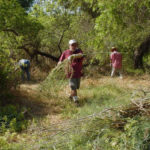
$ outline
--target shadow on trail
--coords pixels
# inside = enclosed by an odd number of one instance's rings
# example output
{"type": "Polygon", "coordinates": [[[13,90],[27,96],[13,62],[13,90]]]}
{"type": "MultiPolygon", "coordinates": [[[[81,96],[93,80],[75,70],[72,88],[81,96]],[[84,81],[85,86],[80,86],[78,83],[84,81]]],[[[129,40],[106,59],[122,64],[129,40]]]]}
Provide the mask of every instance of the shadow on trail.
{"type": "Polygon", "coordinates": [[[38,92],[38,87],[40,84],[36,82],[36,84],[34,81],[30,81],[28,82],[24,82],[17,87],[18,88],[11,93],[13,93],[13,97],[11,94],[11,98],[7,97],[8,98],[4,100],[3,105],[11,104],[20,106],[19,107],[19,108],[24,110],[24,114],[27,119],[30,119],[35,117],[37,118],[42,117],[49,114],[53,113],[53,110],[51,109],[49,101],[41,96],[39,90],[38,92]]]}

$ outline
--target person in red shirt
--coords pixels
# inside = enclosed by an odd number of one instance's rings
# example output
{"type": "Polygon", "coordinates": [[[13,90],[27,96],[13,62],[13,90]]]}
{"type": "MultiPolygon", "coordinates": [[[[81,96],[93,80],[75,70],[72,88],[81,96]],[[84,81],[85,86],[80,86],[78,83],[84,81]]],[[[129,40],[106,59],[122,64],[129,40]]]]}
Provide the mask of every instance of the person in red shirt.
{"type": "Polygon", "coordinates": [[[70,98],[73,99],[74,102],[76,103],[80,102],[78,101],[77,90],[78,89],[80,88],[80,79],[82,75],[82,66],[83,58],[83,54],[82,50],[78,48],[78,46],[77,41],[73,39],[69,41],[69,49],[64,51],[61,56],[58,63],[59,65],[63,60],[68,59],[69,63],[70,61],[70,66],[72,71],[67,72],[67,76],[69,79],[69,83],[71,90],[70,98]]]}
{"type": "Polygon", "coordinates": [[[116,72],[120,72],[119,73],[121,80],[123,78],[122,73],[122,57],[121,52],[120,54],[117,50],[117,48],[113,47],[111,48],[111,52],[110,59],[112,68],[111,77],[113,77],[116,72]]]}

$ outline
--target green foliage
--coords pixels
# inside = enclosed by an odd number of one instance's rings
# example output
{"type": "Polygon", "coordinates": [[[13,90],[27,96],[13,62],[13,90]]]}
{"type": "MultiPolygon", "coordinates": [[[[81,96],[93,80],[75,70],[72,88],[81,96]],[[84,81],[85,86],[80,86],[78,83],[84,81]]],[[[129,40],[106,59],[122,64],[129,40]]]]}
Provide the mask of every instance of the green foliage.
{"type": "Polygon", "coordinates": [[[25,13],[24,9],[20,7],[19,3],[15,0],[10,1],[8,0],[5,1],[1,0],[0,3],[0,11],[1,15],[0,18],[1,22],[0,25],[0,29],[1,31],[7,29],[7,28],[10,29],[14,29],[14,31],[17,27],[19,31],[19,28],[21,33],[21,28],[18,26],[20,25],[22,26],[23,25],[23,21],[25,17],[25,13]]]}
{"type": "MultiPolygon", "coordinates": [[[[39,4],[34,5],[29,14],[21,7],[26,9],[32,4],[33,0],[28,1],[14,0],[0,0],[0,71],[0,88],[1,92],[6,91],[15,85],[18,74],[15,71],[14,65],[22,56],[25,57],[24,52],[32,58],[35,58],[36,50],[40,50],[54,56],[59,57],[63,50],[68,49],[68,40],[74,38],[79,42],[81,48],[87,55],[86,59],[89,65],[90,60],[93,64],[99,62],[99,68],[109,62],[110,47],[115,46],[122,52],[124,61],[123,64],[126,72],[130,74],[140,75],[144,72],[140,70],[133,70],[132,68],[134,51],[150,33],[150,4],[149,0],[145,0],[141,1],[137,0],[128,0],[124,1],[112,0],[114,1],[106,0],[73,0],[69,1],[65,0],[43,1],[39,4]]],[[[150,121],[145,117],[136,116],[132,118],[118,118],[120,122],[124,122],[123,127],[120,129],[113,126],[117,121],[112,118],[107,117],[104,119],[96,118],[83,124],[77,128],[75,125],[75,130],[65,137],[58,137],[58,139],[69,139],[69,142],[62,142],[66,144],[64,149],[75,149],[80,150],[87,149],[113,149],[117,150],[128,149],[134,149],[141,150],[149,148],[149,125],[150,121]]],[[[97,113],[107,107],[117,107],[121,105],[126,105],[129,101],[129,89],[124,89],[121,87],[117,87],[114,83],[105,85],[96,86],[88,86],[79,92],[80,97],[81,108],[77,108],[72,104],[67,101],[67,99],[62,96],[67,84],[65,69],[68,68],[68,63],[66,62],[58,66],[51,71],[47,78],[42,84],[40,88],[40,93],[55,99],[51,106],[59,106],[62,110],[64,116],[75,118],[89,114],[97,113]]],[[[27,123],[22,112],[18,110],[18,107],[9,105],[4,107],[0,107],[0,131],[3,133],[7,133],[8,129],[11,132],[18,132],[26,128],[27,123]]],[[[13,147],[4,137],[0,137],[0,145],[5,149],[13,149],[13,147]]],[[[47,60],[40,56],[41,66],[45,66],[47,60]]],[[[144,61],[149,66],[149,57],[144,56],[144,61]]],[[[93,74],[92,70],[88,69],[87,74],[93,74]]],[[[44,144],[40,148],[49,146],[44,144]]],[[[14,149],[18,149],[17,148],[15,144],[14,149]]],[[[55,64],[47,64],[51,66],[55,64]]]]}
{"type": "MultiPolygon", "coordinates": [[[[5,2],[1,0],[0,3],[0,14],[1,12],[0,21],[1,21],[0,26],[0,31],[9,32],[15,35],[16,37],[17,38],[22,39],[22,40],[30,37],[35,38],[35,37],[40,29],[41,29],[41,25],[34,19],[26,14],[24,9],[20,6],[16,0],[10,1],[5,1],[5,2]]],[[[11,34],[8,36],[12,36],[11,34]]]]}
{"type": "Polygon", "coordinates": [[[0,76],[0,90],[2,94],[5,90],[6,91],[13,86],[14,86],[18,83],[16,82],[13,81],[18,78],[18,73],[15,73],[14,68],[14,64],[13,60],[9,58],[9,51],[7,50],[4,51],[4,49],[3,51],[1,47],[0,50],[0,71],[1,69],[0,76]]]}
{"type": "Polygon", "coordinates": [[[88,51],[92,49],[91,43],[91,38],[95,38],[93,36],[94,19],[93,19],[88,15],[84,14],[80,15],[72,13],[70,13],[70,10],[66,9],[55,4],[55,2],[51,2],[44,1],[46,2],[38,5],[34,5],[33,8],[32,13],[31,11],[30,15],[35,16],[42,25],[43,25],[44,29],[39,32],[38,37],[40,43],[39,45],[43,52],[46,52],[51,54],[55,56],[60,56],[60,55],[64,50],[68,49],[68,43],[69,39],[76,39],[79,43],[79,47],[84,50],[88,50],[88,51]]]}
{"type": "Polygon", "coordinates": [[[128,118],[125,126],[123,131],[119,130],[117,130],[111,125],[113,125],[113,121],[111,120],[102,120],[98,118],[95,119],[88,124],[84,129],[86,132],[82,134],[78,135],[78,134],[73,136],[76,137],[72,139],[73,141],[73,147],[78,149],[85,148],[89,149],[100,148],[106,150],[110,149],[110,150],[114,149],[117,150],[124,149],[133,150],[131,149],[142,150],[147,149],[149,146],[149,128],[150,130],[149,123],[150,121],[145,118],[141,118],[137,117],[139,118],[128,118]],[[80,140],[80,144],[79,142],[80,140]]]}
{"type": "Polygon", "coordinates": [[[131,68],[127,68],[126,71],[128,75],[134,75],[132,76],[136,75],[134,76],[138,75],[139,75],[139,76],[144,74],[144,71],[141,69],[137,69],[135,70],[131,68]]]}
{"type": "MultiPolygon", "coordinates": [[[[1,21],[0,26],[0,31],[3,32],[6,37],[7,38],[9,38],[13,44],[11,45],[16,51],[20,45],[21,47],[24,42],[26,45],[28,40],[34,41],[39,31],[42,27],[37,21],[37,20],[30,16],[26,14],[25,10],[22,8],[16,0],[10,1],[5,1],[5,2],[2,0],[0,2],[0,14],[1,12],[0,21],[1,21]]],[[[5,41],[3,38],[1,40],[5,41]]],[[[5,40],[7,41],[9,40],[5,40]]]]}
{"type": "Polygon", "coordinates": [[[80,11],[85,12],[94,18],[95,18],[100,15],[100,10],[98,5],[98,1],[96,0],[97,1],[89,0],[81,0],[83,1],[77,0],[70,0],[72,1],[64,0],[55,0],[57,3],[63,7],[65,7],[65,8],[70,10],[71,11],[75,13],[80,13],[82,12],[80,11]]]}
{"type": "Polygon", "coordinates": [[[9,0],[3,1],[5,0],[0,0],[0,15],[1,13],[0,20],[0,70],[1,68],[0,77],[0,87],[1,91],[7,91],[7,89],[9,89],[13,86],[17,84],[18,76],[19,72],[16,72],[16,67],[15,65],[16,63],[23,53],[24,52],[20,51],[21,47],[25,48],[25,50],[29,53],[27,54],[31,54],[34,52],[30,52],[30,48],[29,48],[24,45],[30,45],[36,43],[36,37],[39,31],[42,27],[33,17],[27,15],[25,11],[16,0],[9,1],[9,0]]]}
{"type": "Polygon", "coordinates": [[[19,110],[18,106],[10,105],[6,105],[8,106],[0,106],[0,131],[1,133],[5,133],[8,129],[11,132],[19,132],[27,127],[27,121],[25,120],[23,112],[19,110]]]}
{"type": "Polygon", "coordinates": [[[5,106],[0,106],[0,149],[4,150],[16,150],[21,148],[22,150],[22,145],[13,142],[19,140],[16,132],[19,132],[25,129],[26,129],[27,125],[27,121],[25,120],[23,112],[19,108],[19,106],[9,105],[5,106]]]}
{"type": "Polygon", "coordinates": [[[18,1],[21,5],[21,6],[27,10],[30,8],[34,1],[35,0],[18,0],[18,1]]]}
{"type": "Polygon", "coordinates": [[[135,0],[129,1],[131,0],[125,1],[120,1],[116,0],[112,1],[106,0],[108,1],[99,1],[99,6],[101,10],[101,14],[100,16],[96,18],[96,22],[95,26],[96,32],[97,30],[96,40],[93,41],[96,49],[100,49],[98,50],[102,52],[105,50],[109,50],[112,46],[116,46],[122,53],[126,53],[128,54],[124,56],[124,61],[133,63],[132,62],[134,50],[143,42],[145,38],[149,36],[150,32],[149,31],[149,22],[150,24],[149,17],[150,12],[149,5],[149,1],[147,0],[141,1],[135,0]]]}
{"type": "Polygon", "coordinates": [[[15,143],[8,142],[8,138],[10,141],[12,138],[12,142],[14,139],[14,142],[16,138],[17,138],[15,133],[11,134],[13,133],[7,132],[6,132],[5,136],[0,136],[0,149],[3,150],[14,150],[23,149],[22,145],[15,143]]]}

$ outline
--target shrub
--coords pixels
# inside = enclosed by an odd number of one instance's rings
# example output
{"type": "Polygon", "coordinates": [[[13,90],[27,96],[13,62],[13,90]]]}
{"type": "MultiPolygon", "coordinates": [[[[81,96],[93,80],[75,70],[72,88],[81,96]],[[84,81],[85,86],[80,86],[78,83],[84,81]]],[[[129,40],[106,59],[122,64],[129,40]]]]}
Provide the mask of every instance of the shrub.
{"type": "Polygon", "coordinates": [[[1,133],[5,133],[8,129],[12,132],[19,132],[27,127],[27,121],[26,121],[23,113],[20,109],[19,111],[19,107],[17,106],[12,105],[8,105],[4,107],[0,106],[0,131],[1,133]]]}

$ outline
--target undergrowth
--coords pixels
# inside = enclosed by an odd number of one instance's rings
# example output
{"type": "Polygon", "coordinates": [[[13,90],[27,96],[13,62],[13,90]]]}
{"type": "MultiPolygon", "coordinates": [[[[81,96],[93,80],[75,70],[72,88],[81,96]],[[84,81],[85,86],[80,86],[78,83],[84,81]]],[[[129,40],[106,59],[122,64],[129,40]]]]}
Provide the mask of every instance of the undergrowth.
{"type": "MultiPolygon", "coordinates": [[[[57,113],[60,114],[64,122],[53,124],[45,117],[41,118],[35,122],[31,122],[31,126],[35,125],[35,129],[31,127],[31,132],[27,132],[25,135],[21,135],[18,137],[19,133],[11,136],[11,132],[7,130],[0,139],[2,149],[9,149],[13,150],[17,149],[30,150],[34,149],[39,150],[106,150],[148,150],[150,146],[149,144],[150,138],[150,125],[149,113],[145,113],[143,110],[139,110],[135,105],[131,104],[129,105],[131,98],[133,94],[133,89],[125,85],[126,81],[122,81],[118,79],[112,80],[108,78],[105,80],[83,79],[81,82],[81,88],[78,93],[80,100],[80,106],[78,107],[71,101],[65,96],[66,80],[62,80],[62,78],[58,78],[57,82],[61,81],[61,89],[58,84],[55,85],[50,75],[43,84],[42,82],[42,89],[45,85],[46,91],[43,95],[48,97],[50,102],[50,109],[55,106],[57,109],[57,113]],[[8,134],[12,138],[8,139],[8,134]],[[17,142],[13,139],[17,139],[18,138],[17,142]]],[[[147,96],[142,92],[137,92],[134,98],[139,98],[147,96]]],[[[149,108],[149,103],[145,106],[146,112],[149,108]]],[[[43,90],[42,92],[39,94],[43,94],[43,90]]]]}
{"type": "Polygon", "coordinates": [[[26,119],[25,118],[24,114],[24,110],[19,108],[19,106],[10,104],[5,106],[0,106],[0,150],[5,150],[20,149],[17,147],[21,147],[19,145],[14,142],[18,141],[19,133],[27,128],[28,123],[26,119]]]}
{"type": "Polygon", "coordinates": [[[5,133],[8,130],[12,132],[19,132],[24,129],[26,129],[27,124],[27,120],[26,122],[23,112],[23,109],[21,112],[18,107],[20,106],[8,105],[6,106],[0,106],[0,131],[1,133],[5,133]]]}

